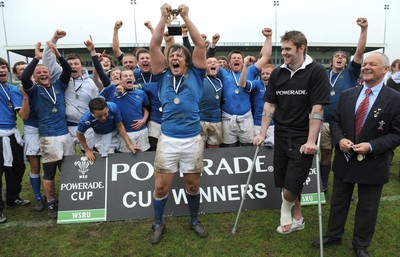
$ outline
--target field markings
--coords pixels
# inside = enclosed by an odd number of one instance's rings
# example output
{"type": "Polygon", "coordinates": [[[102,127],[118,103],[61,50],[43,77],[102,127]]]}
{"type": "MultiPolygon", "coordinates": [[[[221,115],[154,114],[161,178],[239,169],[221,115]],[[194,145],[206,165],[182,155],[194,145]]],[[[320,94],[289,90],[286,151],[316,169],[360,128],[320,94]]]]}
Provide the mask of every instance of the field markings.
{"type": "Polygon", "coordinates": [[[56,225],[55,220],[48,220],[46,221],[13,221],[7,222],[3,224],[0,224],[0,230],[3,229],[11,227],[47,227],[56,225]]]}
{"type": "Polygon", "coordinates": [[[400,195],[394,195],[392,196],[385,196],[381,197],[381,201],[389,201],[387,202],[399,201],[400,199],[400,195]]]}

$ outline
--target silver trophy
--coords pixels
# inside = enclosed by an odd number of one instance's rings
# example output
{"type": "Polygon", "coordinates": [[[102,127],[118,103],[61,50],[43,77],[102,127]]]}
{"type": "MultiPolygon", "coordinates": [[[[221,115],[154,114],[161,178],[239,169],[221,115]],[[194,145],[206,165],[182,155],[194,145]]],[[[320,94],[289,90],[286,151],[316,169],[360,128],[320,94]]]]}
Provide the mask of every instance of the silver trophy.
{"type": "Polygon", "coordinates": [[[179,10],[177,9],[172,9],[170,12],[171,15],[173,16],[172,21],[171,21],[169,26],[168,27],[168,35],[181,35],[182,33],[182,25],[181,27],[179,20],[178,22],[177,17],[179,14],[179,10]]]}

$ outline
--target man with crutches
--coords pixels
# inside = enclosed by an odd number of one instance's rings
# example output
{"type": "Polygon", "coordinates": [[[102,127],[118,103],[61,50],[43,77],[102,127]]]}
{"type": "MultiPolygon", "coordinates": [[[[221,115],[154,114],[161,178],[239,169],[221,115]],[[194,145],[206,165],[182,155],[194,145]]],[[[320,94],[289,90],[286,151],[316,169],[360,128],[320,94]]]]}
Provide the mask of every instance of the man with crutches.
{"type": "Polygon", "coordinates": [[[304,229],[305,224],[301,211],[300,198],[304,182],[307,178],[317,149],[317,138],[323,119],[323,106],[329,103],[329,81],[324,67],[314,62],[307,52],[307,40],[303,33],[296,31],[288,31],[281,38],[281,45],[284,64],[273,71],[264,97],[265,101],[260,135],[254,138],[254,144],[258,145],[262,143],[269,125],[273,119],[275,123],[275,143],[273,163],[274,167],[274,178],[275,186],[282,188],[282,199],[280,225],[276,228],[278,233],[285,234],[304,229]]]}

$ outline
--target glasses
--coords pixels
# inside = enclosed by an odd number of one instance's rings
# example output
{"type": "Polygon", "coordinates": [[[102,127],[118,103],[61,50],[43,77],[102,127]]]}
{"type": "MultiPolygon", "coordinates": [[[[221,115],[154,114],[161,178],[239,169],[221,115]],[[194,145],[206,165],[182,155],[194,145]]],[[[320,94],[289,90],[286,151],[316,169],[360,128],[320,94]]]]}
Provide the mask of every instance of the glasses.
{"type": "Polygon", "coordinates": [[[342,54],[335,54],[334,57],[337,58],[341,57],[342,58],[347,58],[346,55],[342,54]]]}

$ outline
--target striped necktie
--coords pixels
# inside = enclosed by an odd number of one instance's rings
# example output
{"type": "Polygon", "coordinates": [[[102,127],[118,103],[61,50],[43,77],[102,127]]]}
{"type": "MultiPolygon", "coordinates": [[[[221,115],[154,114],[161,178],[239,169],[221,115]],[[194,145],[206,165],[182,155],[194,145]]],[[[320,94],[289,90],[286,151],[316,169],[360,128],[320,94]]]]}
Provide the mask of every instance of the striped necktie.
{"type": "Polygon", "coordinates": [[[355,137],[356,139],[359,135],[361,131],[362,126],[369,106],[369,96],[372,91],[369,87],[365,92],[366,95],[362,102],[360,104],[355,114],[355,137]]]}

